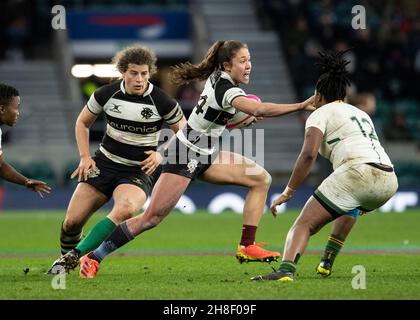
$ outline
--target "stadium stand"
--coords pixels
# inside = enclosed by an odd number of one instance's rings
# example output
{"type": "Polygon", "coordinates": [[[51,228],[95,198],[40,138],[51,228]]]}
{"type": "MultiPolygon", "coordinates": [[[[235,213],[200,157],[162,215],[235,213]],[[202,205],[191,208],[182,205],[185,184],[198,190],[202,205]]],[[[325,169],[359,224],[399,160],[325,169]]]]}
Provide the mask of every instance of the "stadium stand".
{"type": "Polygon", "coordinates": [[[259,1],[255,0],[254,4],[264,30],[275,30],[281,43],[286,62],[290,69],[290,74],[298,97],[302,99],[312,92],[317,76],[314,65],[318,52],[325,49],[338,50],[352,49],[345,57],[351,61],[349,67],[352,84],[350,94],[356,95],[360,92],[369,92],[376,97],[376,112],[372,115],[377,130],[392,158],[403,162],[400,174],[407,177],[402,179],[402,183],[420,178],[416,168],[420,160],[420,93],[416,87],[420,79],[420,22],[419,17],[420,7],[418,2],[409,0],[380,2],[367,0],[361,2],[367,13],[367,28],[356,31],[351,27],[353,1],[310,1],[271,0],[259,1]],[[405,165],[400,152],[415,162],[411,165],[405,165]]]}
{"type": "MultiPolygon", "coordinates": [[[[286,102],[298,101],[312,94],[316,75],[313,63],[319,49],[342,49],[353,47],[347,58],[352,60],[352,94],[367,92],[376,97],[376,111],[372,115],[379,134],[391,156],[397,163],[404,182],[420,178],[416,169],[420,158],[420,94],[416,86],[420,81],[420,33],[419,8],[414,1],[388,1],[383,4],[368,0],[361,1],[368,11],[368,29],[350,33],[351,19],[351,1],[316,0],[311,2],[291,0],[233,0],[229,1],[219,0],[172,0],[108,1],[82,0],[60,2],[67,9],[88,9],[93,11],[107,9],[124,10],[128,8],[134,12],[150,12],[154,10],[177,9],[188,10],[191,15],[191,56],[159,57],[161,72],[155,79],[160,86],[173,93],[180,101],[187,116],[194,105],[200,92],[200,85],[191,85],[174,91],[165,81],[164,74],[169,66],[187,59],[196,62],[213,41],[220,39],[240,39],[248,44],[252,55],[253,69],[250,85],[245,88],[246,92],[258,95],[263,101],[286,102]]],[[[17,86],[22,96],[21,120],[13,130],[3,129],[3,141],[7,146],[7,158],[25,167],[35,161],[47,161],[52,168],[56,185],[69,185],[68,177],[78,162],[74,160],[77,150],[74,139],[74,121],[94,85],[106,83],[109,79],[91,78],[77,81],[68,71],[77,58],[72,55],[71,42],[66,32],[53,32],[51,26],[51,8],[47,2],[18,1],[19,5],[26,4],[25,8],[8,7],[8,2],[1,3],[0,10],[10,18],[0,21],[0,67],[1,81],[17,86]]],[[[260,122],[253,128],[265,130],[264,151],[264,165],[273,175],[276,184],[284,183],[300,150],[304,123],[307,115],[301,114],[260,122]]],[[[103,133],[103,125],[98,121],[92,131],[92,139],[98,143],[103,133]]],[[[98,59],[96,63],[109,62],[110,56],[98,59]]],[[[321,175],[323,164],[318,164],[316,172],[321,175]]],[[[315,174],[309,185],[319,181],[315,174]]]]}

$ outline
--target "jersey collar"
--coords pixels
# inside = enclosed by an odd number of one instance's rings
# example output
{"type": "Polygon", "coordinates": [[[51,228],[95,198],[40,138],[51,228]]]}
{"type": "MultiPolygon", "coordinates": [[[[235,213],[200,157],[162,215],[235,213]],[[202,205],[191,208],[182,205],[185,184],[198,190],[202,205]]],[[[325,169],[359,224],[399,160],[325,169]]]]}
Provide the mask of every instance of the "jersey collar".
{"type": "Polygon", "coordinates": [[[230,76],[229,74],[224,71],[221,71],[221,77],[228,80],[229,81],[234,85],[237,86],[237,85],[230,76]]]}

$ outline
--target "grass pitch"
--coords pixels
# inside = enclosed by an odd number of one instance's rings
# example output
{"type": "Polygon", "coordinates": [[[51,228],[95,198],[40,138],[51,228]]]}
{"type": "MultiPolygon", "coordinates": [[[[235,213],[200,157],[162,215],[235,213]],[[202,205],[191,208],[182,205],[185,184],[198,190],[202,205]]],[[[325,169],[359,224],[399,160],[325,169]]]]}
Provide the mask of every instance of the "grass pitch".
{"type": "MultiPolygon", "coordinates": [[[[271,265],[258,263],[239,264],[234,257],[236,246],[240,238],[242,219],[241,215],[227,212],[216,216],[202,211],[189,216],[174,212],[157,228],[145,233],[105,260],[97,277],[93,279],[79,279],[76,271],[65,277],[65,290],[53,290],[51,283],[54,278],[43,274],[58,256],[59,230],[65,212],[4,212],[0,214],[0,299],[109,299],[220,300],[348,299],[420,299],[420,211],[412,210],[403,214],[378,212],[360,217],[336,262],[332,276],[325,279],[317,276],[314,271],[326,242],[330,229],[329,225],[310,240],[309,247],[299,263],[297,280],[293,283],[255,282],[248,280],[251,276],[271,272],[271,265]],[[354,265],[362,265],[366,271],[366,289],[353,289],[352,280],[357,274],[351,272],[354,265]]],[[[269,249],[281,251],[287,232],[297,215],[297,211],[289,211],[274,219],[268,214],[264,215],[257,234],[257,241],[269,241],[269,249]]],[[[86,233],[94,223],[104,216],[102,212],[94,216],[85,228],[86,233]]],[[[280,263],[272,263],[276,268],[280,263]]]]}

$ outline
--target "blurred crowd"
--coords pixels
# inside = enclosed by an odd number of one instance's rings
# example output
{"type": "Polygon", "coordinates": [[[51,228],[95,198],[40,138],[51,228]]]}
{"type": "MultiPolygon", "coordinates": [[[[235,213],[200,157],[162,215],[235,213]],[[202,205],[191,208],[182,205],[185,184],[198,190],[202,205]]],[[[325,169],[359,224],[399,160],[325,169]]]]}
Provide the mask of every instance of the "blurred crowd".
{"type": "Polygon", "coordinates": [[[419,128],[420,108],[420,92],[417,87],[420,82],[420,0],[383,1],[367,0],[360,1],[316,0],[312,1],[294,0],[256,0],[255,5],[264,28],[277,30],[288,62],[290,74],[300,99],[312,94],[315,83],[319,75],[315,66],[319,51],[327,49],[339,51],[350,49],[344,56],[351,61],[348,67],[352,84],[348,97],[360,100],[367,93],[371,95],[370,104],[377,104],[379,115],[371,107],[370,114],[377,116],[385,138],[391,140],[412,140],[420,137],[416,133],[419,128]],[[355,30],[352,26],[352,19],[356,16],[351,12],[355,4],[364,6],[366,14],[366,28],[355,30]]]}
{"type": "Polygon", "coordinates": [[[48,59],[51,55],[51,50],[45,50],[45,45],[51,42],[51,9],[54,3],[54,0],[42,0],[38,1],[22,0],[9,0],[5,1],[0,1],[0,60],[15,61],[38,58],[43,57],[48,59]]]}

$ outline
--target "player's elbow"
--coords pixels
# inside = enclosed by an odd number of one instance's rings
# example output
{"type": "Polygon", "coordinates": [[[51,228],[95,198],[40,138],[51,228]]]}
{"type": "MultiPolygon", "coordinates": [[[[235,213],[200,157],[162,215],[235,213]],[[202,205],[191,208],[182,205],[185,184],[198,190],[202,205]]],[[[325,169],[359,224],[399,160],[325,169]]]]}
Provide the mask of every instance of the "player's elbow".
{"type": "Polygon", "coordinates": [[[253,116],[256,117],[261,117],[265,116],[264,110],[261,106],[260,104],[259,106],[254,109],[252,113],[253,116]]]}
{"type": "Polygon", "coordinates": [[[316,159],[317,154],[310,151],[302,151],[300,155],[301,162],[302,161],[306,163],[313,163],[316,159]]]}
{"type": "Polygon", "coordinates": [[[89,125],[82,120],[81,119],[77,119],[75,125],[76,132],[78,130],[84,130],[89,129],[89,125]]]}

